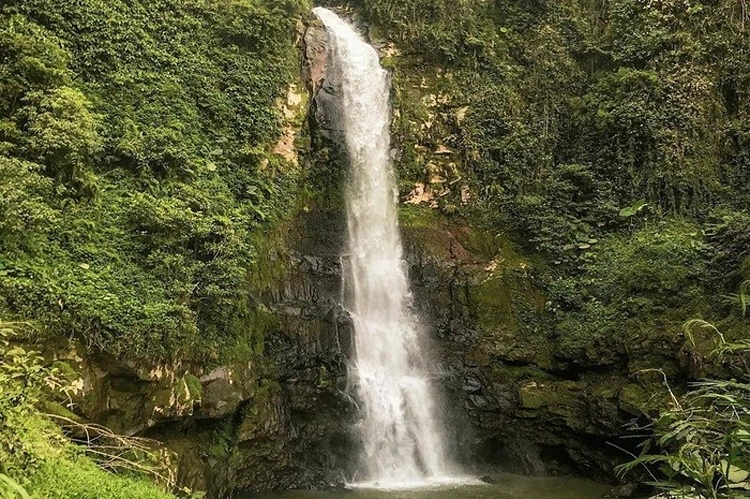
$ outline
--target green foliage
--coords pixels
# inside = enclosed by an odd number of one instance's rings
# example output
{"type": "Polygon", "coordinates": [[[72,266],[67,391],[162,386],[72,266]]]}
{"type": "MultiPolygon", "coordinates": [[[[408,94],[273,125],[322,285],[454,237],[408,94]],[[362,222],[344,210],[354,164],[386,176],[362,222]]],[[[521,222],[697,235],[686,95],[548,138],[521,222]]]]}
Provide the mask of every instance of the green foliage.
{"type": "Polygon", "coordinates": [[[536,192],[522,195],[513,201],[513,212],[517,220],[523,221],[517,229],[530,235],[529,240],[535,250],[542,251],[551,256],[555,264],[577,262],[583,254],[598,243],[598,238],[618,222],[615,217],[617,206],[611,196],[609,189],[610,184],[598,178],[591,168],[583,165],[559,165],[556,169],[545,173],[544,177],[539,179],[536,192]]]}
{"type": "Polygon", "coordinates": [[[13,499],[19,497],[22,499],[30,499],[28,492],[19,484],[17,482],[6,475],[0,473],[0,483],[4,486],[0,491],[2,499],[13,499]]]}
{"type": "Polygon", "coordinates": [[[45,92],[36,92],[28,93],[23,100],[25,106],[18,112],[26,142],[23,149],[30,159],[46,166],[46,170],[53,176],[61,175],[70,180],[77,180],[82,174],[81,170],[88,160],[101,147],[101,141],[97,133],[98,119],[90,110],[91,104],[80,90],[68,87],[61,87],[45,92]]]}
{"type": "MultiPolygon", "coordinates": [[[[473,226],[507,235],[534,263],[534,279],[545,292],[548,313],[536,314],[560,359],[600,364],[619,362],[629,352],[628,340],[648,341],[680,334],[675,325],[692,316],[715,317],[722,313],[727,294],[737,317],[747,294],[732,294],[750,275],[748,216],[750,101],[750,12],[744,2],[682,0],[645,2],[640,0],[484,2],[353,0],[347,3],[363,12],[370,38],[395,40],[398,51],[390,51],[387,62],[394,72],[394,137],[402,152],[397,161],[402,193],[412,191],[416,182],[432,187],[438,210],[449,215],[459,214],[473,226]]],[[[401,217],[413,224],[411,207],[401,217]]]]}
{"type": "Polygon", "coordinates": [[[106,472],[95,464],[85,453],[98,457],[101,463],[115,464],[117,469],[148,470],[150,465],[140,466],[138,454],[126,453],[104,440],[105,435],[100,428],[86,428],[94,433],[98,442],[88,449],[75,448],[63,435],[60,430],[39,412],[41,403],[61,396],[65,388],[57,371],[44,366],[38,353],[27,350],[17,344],[22,329],[28,329],[26,325],[0,322],[0,498],[6,499],[43,498],[48,499],[108,497],[122,499],[154,498],[167,499],[173,496],[161,490],[141,475],[119,476],[106,472]]]}
{"type": "Polygon", "coordinates": [[[0,44],[3,48],[4,57],[0,67],[0,96],[2,96],[2,115],[7,116],[13,115],[15,110],[21,105],[21,100],[26,93],[67,85],[71,82],[71,75],[67,67],[70,59],[70,54],[62,47],[58,38],[41,26],[20,15],[2,16],[0,23],[0,44]]]}
{"type": "Polygon", "coordinates": [[[645,200],[641,200],[636,202],[631,205],[624,208],[619,212],[619,216],[627,218],[633,217],[649,206],[645,201],[645,200]]]}
{"type": "Polygon", "coordinates": [[[4,2],[0,10],[0,173],[0,306],[9,313],[38,320],[48,335],[74,335],[92,347],[118,355],[159,360],[182,358],[205,362],[232,361],[224,355],[239,343],[258,342],[252,327],[253,308],[248,277],[258,257],[254,237],[294,209],[302,172],[270,153],[282,123],[277,103],[297,73],[296,22],[309,6],[302,0],[234,0],[229,2],[161,0],[157,2],[24,0],[4,2]]]}
{"type": "Polygon", "coordinates": [[[711,81],[698,69],[688,76],[665,74],[652,70],[621,68],[616,72],[603,75],[580,100],[575,100],[568,154],[573,154],[578,160],[598,165],[601,175],[609,175],[616,191],[624,199],[645,193],[648,199],[661,209],[675,213],[695,211],[717,187],[721,139],[717,132],[720,118],[720,105],[711,81]]]}
{"type": "MultiPolygon", "coordinates": [[[[652,474],[655,486],[679,497],[697,497],[709,499],[746,497],[750,481],[750,370],[742,358],[750,353],[750,345],[745,341],[727,343],[722,335],[711,325],[702,321],[691,321],[684,326],[689,335],[694,327],[707,328],[717,333],[717,348],[712,355],[721,362],[740,359],[741,370],[737,372],[739,378],[728,381],[702,381],[693,384],[690,391],[679,399],[668,387],[672,403],[661,410],[646,429],[652,436],[643,443],[641,455],[618,469],[622,474],[640,466],[655,467],[661,473],[662,479],[652,474]]],[[[645,429],[635,425],[639,432],[645,429]]]]}
{"type": "Polygon", "coordinates": [[[12,476],[19,476],[26,472],[33,472],[37,462],[37,458],[29,442],[33,436],[32,421],[35,411],[35,406],[49,390],[60,386],[55,373],[43,367],[39,354],[25,349],[10,342],[21,325],[0,321],[0,472],[12,476]]]}
{"type": "Polygon", "coordinates": [[[222,421],[216,428],[211,435],[211,443],[208,449],[208,453],[213,457],[217,459],[225,459],[229,456],[237,437],[237,424],[230,418],[229,418],[222,421]]]}
{"type": "Polygon", "coordinates": [[[189,373],[185,374],[185,383],[188,389],[189,393],[191,399],[200,399],[202,394],[202,386],[199,378],[189,373]]]}
{"type": "Polygon", "coordinates": [[[444,0],[415,0],[407,2],[393,2],[385,0],[360,0],[354,3],[363,9],[367,15],[376,20],[387,35],[418,53],[422,53],[432,61],[437,62],[448,61],[463,64],[470,64],[475,60],[492,53],[496,36],[492,25],[485,16],[490,9],[478,8],[476,3],[469,0],[448,1],[444,0]]]}
{"type": "Polygon", "coordinates": [[[571,353],[600,341],[627,341],[627,333],[653,328],[667,317],[691,314],[701,314],[707,307],[706,291],[695,279],[705,273],[707,263],[706,248],[702,235],[694,225],[676,220],[641,229],[630,236],[612,236],[602,241],[584,255],[586,262],[578,276],[556,281],[550,285],[559,339],[558,348],[563,352],[571,353]]]}
{"type": "Polygon", "coordinates": [[[62,460],[43,463],[33,478],[33,485],[29,487],[32,497],[55,499],[99,499],[103,497],[114,499],[174,499],[174,496],[161,490],[145,479],[113,475],[101,470],[92,462],[82,458],[68,460],[62,460]]]}
{"type": "Polygon", "coordinates": [[[403,180],[426,183],[439,174],[452,186],[440,195],[440,206],[514,233],[517,242],[550,258],[563,274],[577,271],[589,246],[613,233],[621,234],[644,221],[675,215],[694,217],[703,223],[713,207],[722,206],[747,213],[750,112],[750,13],[743,2],[658,1],[618,0],[607,2],[548,1],[518,2],[392,2],[380,0],[361,0],[348,2],[364,11],[372,37],[388,36],[402,52],[388,59],[395,72],[397,114],[394,133],[404,150],[398,165],[403,180]],[[446,166],[425,151],[432,151],[440,143],[457,152],[446,166]],[[460,186],[469,187],[471,202],[462,200],[460,186]]]}
{"type": "Polygon", "coordinates": [[[711,221],[706,230],[707,238],[711,245],[712,251],[712,264],[714,271],[711,275],[712,280],[725,292],[736,290],[742,281],[750,279],[750,214],[746,211],[728,211],[711,221]]]}
{"type": "Polygon", "coordinates": [[[595,296],[606,302],[624,301],[631,297],[651,294],[672,295],[661,297],[670,300],[669,304],[677,305],[687,297],[681,293],[689,293],[691,279],[704,271],[704,245],[702,235],[697,227],[691,223],[675,220],[660,223],[640,230],[629,237],[613,237],[602,243],[587,265],[587,276],[580,278],[583,284],[596,286],[588,289],[586,295],[595,296]]]}
{"type": "Polygon", "coordinates": [[[58,221],[59,211],[49,206],[46,200],[54,196],[53,185],[50,179],[39,174],[41,167],[36,164],[14,159],[0,157],[0,248],[4,251],[21,248],[28,249],[38,242],[41,236],[58,221]]]}
{"type": "Polygon", "coordinates": [[[750,280],[742,282],[738,293],[738,298],[741,306],[743,318],[747,316],[748,305],[750,301],[750,280]]]}

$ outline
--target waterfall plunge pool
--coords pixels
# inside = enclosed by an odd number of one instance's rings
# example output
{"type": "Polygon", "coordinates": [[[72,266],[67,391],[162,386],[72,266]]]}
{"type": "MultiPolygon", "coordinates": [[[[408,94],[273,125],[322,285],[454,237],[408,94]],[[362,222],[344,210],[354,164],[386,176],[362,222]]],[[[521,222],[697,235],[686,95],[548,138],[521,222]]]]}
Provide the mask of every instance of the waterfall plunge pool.
{"type": "Polygon", "coordinates": [[[395,490],[390,490],[359,488],[343,491],[292,491],[258,495],[258,499],[604,499],[611,490],[611,486],[576,478],[560,477],[529,477],[512,474],[500,474],[493,476],[495,484],[464,485],[395,490]]]}

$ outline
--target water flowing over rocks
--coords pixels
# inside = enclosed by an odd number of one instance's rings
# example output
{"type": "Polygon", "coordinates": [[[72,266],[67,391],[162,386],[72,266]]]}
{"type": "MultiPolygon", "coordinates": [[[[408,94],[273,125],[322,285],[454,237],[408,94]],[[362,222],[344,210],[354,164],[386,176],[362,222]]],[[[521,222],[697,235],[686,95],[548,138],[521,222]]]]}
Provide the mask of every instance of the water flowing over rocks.
{"type": "Polygon", "coordinates": [[[387,487],[424,483],[447,479],[450,471],[444,441],[440,407],[435,400],[429,351],[425,348],[422,327],[412,308],[412,297],[404,267],[402,245],[398,227],[395,179],[390,158],[390,74],[381,67],[378,53],[351,26],[327,9],[317,8],[313,11],[325,24],[330,33],[332,52],[331,72],[341,81],[341,90],[337,96],[340,115],[333,117],[342,124],[349,169],[345,191],[348,237],[346,249],[344,303],[354,323],[355,348],[350,361],[350,379],[360,405],[358,426],[363,445],[357,479],[387,487]]]}

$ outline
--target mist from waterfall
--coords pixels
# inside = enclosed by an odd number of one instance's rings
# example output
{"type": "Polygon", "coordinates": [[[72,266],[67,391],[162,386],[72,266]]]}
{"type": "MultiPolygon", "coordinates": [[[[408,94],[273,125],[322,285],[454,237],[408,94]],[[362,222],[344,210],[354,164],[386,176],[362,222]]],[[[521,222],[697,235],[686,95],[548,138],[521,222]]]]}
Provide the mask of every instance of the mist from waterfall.
{"type": "Polygon", "coordinates": [[[403,252],[397,217],[397,191],[390,156],[390,74],[381,67],[378,54],[353,28],[334,13],[324,8],[315,8],[314,13],[325,24],[331,39],[333,73],[340,83],[341,119],[350,166],[346,197],[348,233],[348,263],[345,274],[347,295],[346,306],[354,323],[355,349],[349,375],[356,390],[361,412],[359,427],[363,444],[362,466],[356,480],[384,487],[405,487],[450,481],[451,474],[439,412],[429,374],[432,359],[426,358],[421,339],[422,327],[412,308],[412,297],[404,267],[403,252]]]}

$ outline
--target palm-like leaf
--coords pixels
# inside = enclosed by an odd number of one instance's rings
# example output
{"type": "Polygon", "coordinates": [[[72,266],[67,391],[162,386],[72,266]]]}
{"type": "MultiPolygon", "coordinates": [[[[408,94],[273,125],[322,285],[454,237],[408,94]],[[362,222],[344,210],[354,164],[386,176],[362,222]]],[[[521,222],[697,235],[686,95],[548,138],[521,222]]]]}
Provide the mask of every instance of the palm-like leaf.
{"type": "MultiPolygon", "coordinates": [[[[750,351],[750,339],[729,343],[713,325],[701,320],[692,320],[685,323],[684,330],[688,341],[695,347],[695,336],[698,331],[715,332],[718,346],[712,356],[722,362],[730,356],[741,355],[740,380],[704,380],[690,384],[690,391],[678,399],[664,380],[673,402],[646,426],[632,426],[636,430],[650,432],[650,437],[641,446],[641,455],[616,469],[622,475],[638,467],[656,468],[664,478],[654,485],[677,497],[697,497],[713,499],[746,497],[750,478],[750,385],[750,369],[742,356],[750,351]]],[[[740,294],[747,294],[748,286],[744,286],[740,294]]]]}

